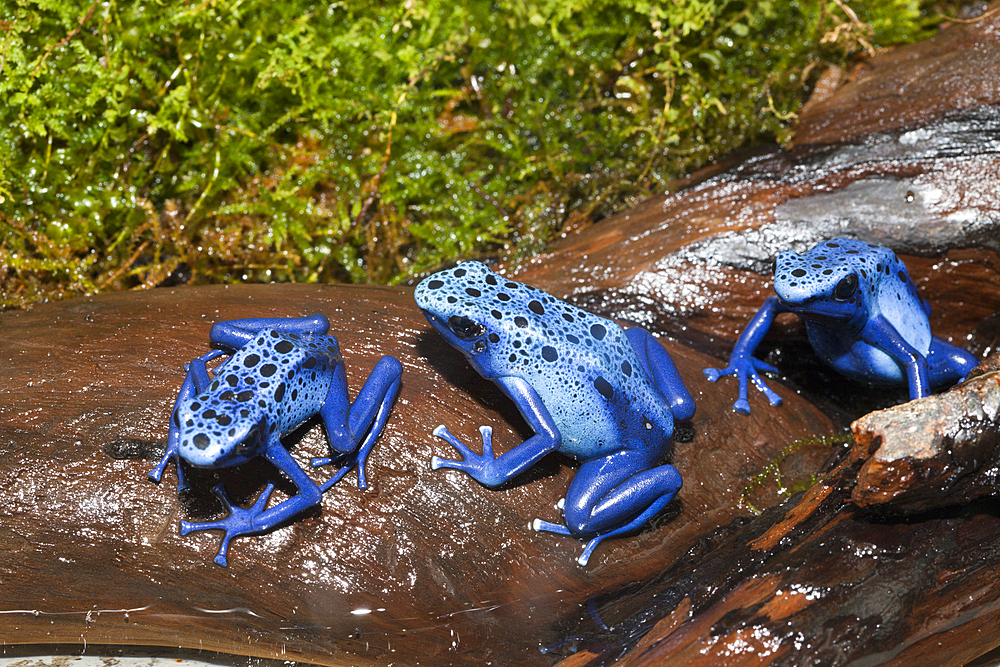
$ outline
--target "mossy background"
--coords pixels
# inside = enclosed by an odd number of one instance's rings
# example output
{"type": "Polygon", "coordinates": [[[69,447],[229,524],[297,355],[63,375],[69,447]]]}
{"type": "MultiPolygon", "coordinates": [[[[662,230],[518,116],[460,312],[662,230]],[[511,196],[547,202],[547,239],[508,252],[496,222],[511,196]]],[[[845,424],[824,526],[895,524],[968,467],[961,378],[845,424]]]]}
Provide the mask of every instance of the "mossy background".
{"type": "Polygon", "coordinates": [[[617,210],[666,186],[670,180],[748,142],[787,139],[795,112],[826,65],[845,65],[856,53],[925,36],[942,8],[913,0],[742,2],[699,0],[680,2],[542,0],[538,2],[411,0],[396,3],[235,0],[176,2],[4,0],[0,20],[0,307],[24,306],[41,299],[176,282],[301,281],[399,282],[451,260],[489,255],[513,260],[539,250],[563,227],[617,210]]]}

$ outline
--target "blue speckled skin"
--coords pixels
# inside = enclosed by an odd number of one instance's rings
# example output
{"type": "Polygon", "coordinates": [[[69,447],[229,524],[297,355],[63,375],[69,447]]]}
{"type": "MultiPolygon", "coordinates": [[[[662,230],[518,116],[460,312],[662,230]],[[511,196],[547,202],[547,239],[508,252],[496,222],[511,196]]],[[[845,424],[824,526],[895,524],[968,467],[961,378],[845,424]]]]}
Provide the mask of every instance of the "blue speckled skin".
{"type": "Polygon", "coordinates": [[[682,483],[674,466],[657,464],[669,450],[674,419],[691,420],[696,408],[667,351],[646,331],[637,327],[625,330],[609,320],[590,314],[535,288],[504,279],[479,262],[468,262],[426,278],[416,288],[415,301],[434,328],[467,357],[471,365],[513,400],[536,435],[501,456],[493,458],[490,427],[481,427],[484,450],[479,456],[440,425],[434,432],[460,451],[462,462],[433,457],[431,467],[463,470],[485,485],[498,486],[527,469],[551,451],[558,451],[582,462],[569,488],[563,505],[565,525],[535,520],[534,529],[591,538],[578,562],[584,566],[600,540],[639,528],[671,501],[682,483]]]}
{"type": "Polygon", "coordinates": [[[349,401],[345,369],[336,338],[326,335],[330,322],[319,314],[301,318],[256,318],[217,323],[211,328],[210,341],[232,351],[232,356],[217,367],[212,377],[205,363],[225,353],[218,349],[192,361],[172,412],[166,452],[149,477],[158,483],[169,460],[177,461],[178,490],[187,488],[181,461],[198,468],[224,468],[242,464],[263,455],[293,482],[298,493],[271,508],[265,508],[275,485],[269,483],[252,508],[245,510],[232,504],[221,485],[212,489],[231,513],[224,520],[202,523],[181,522],[181,534],[217,528],[226,532],[214,562],[225,567],[229,541],[236,536],[266,532],[319,502],[322,494],[357,464],[360,489],[366,488],[365,461],[388,416],[400,384],[401,366],[395,357],[382,357],[353,403],[349,401]],[[336,460],[344,465],[320,488],[305,474],[279,440],[317,413],[323,419],[334,458],[313,459],[314,467],[336,460]]]}
{"type": "Polygon", "coordinates": [[[733,407],[737,411],[748,415],[747,387],[748,378],[776,406],[782,401],[764,382],[758,372],[777,370],[752,356],[778,313],[793,312],[804,320],[810,344],[823,361],[847,377],[875,384],[894,385],[908,383],[911,399],[927,396],[931,388],[957,382],[978,363],[973,355],[932,335],[928,319],[929,304],[921,298],[904,265],[889,248],[847,238],[837,238],[818,244],[802,255],[788,250],[778,254],[773,285],[777,296],[768,298],[739,338],[725,369],[705,368],[706,377],[713,382],[723,375],[734,374],[739,380],[739,396],[733,407]]]}

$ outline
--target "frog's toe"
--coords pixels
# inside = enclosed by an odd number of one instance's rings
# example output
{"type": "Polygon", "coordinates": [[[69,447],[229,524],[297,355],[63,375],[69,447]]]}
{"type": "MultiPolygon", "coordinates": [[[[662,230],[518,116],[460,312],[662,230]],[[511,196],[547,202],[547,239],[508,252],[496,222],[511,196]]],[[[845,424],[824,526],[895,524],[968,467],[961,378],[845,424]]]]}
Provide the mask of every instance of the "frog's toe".
{"type": "Polygon", "coordinates": [[[549,522],[536,518],[532,523],[532,528],[537,532],[547,532],[565,535],[571,535],[570,530],[565,525],[549,522]]]}
{"type": "Polygon", "coordinates": [[[712,382],[716,382],[722,374],[722,369],[712,368],[703,368],[703,373],[708,381],[712,382]]]}
{"type": "Polygon", "coordinates": [[[756,370],[759,371],[774,373],[779,373],[778,369],[774,366],[768,363],[755,358],[753,358],[753,364],[756,370]]]}
{"type": "Polygon", "coordinates": [[[751,411],[749,403],[746,398],[739,398],[734,402],[733,407],[734,411],[738,412],[745,415],[749,415],[751,411]]]}

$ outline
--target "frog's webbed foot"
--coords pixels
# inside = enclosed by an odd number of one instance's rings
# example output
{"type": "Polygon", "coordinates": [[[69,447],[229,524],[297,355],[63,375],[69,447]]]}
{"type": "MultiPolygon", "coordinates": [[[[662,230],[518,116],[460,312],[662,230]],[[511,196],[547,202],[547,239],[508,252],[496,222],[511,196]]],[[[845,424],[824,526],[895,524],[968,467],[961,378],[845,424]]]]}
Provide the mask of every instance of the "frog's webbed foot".
{"type": "Polygon", "coordinates": [[[254,519],[263,514],[274,487],[274,483],[268,483],[252,507],[248,509],[244,509],[232,503],[228,497],[222,484],[217,485],[211,490],[221,500],[229,515],[223,519],[209,522],[194,523],[182,520],[180,527],[180,534],[184,536],[192,532],[207,530],[224,530],[224,536],[218,552],[214,559],[215,563],[224,567],[228,566],[226,558],[230,541],[235,537],[262,532],[268,528],[254,526],[254,519]]]}
{"type": "Polygon", "coordinates": [[[766,385],[759,372],[770,372],[775,373],[779,371],[773,366],[751,356],[749,357],[731,357],[729,365],[722,369],[714,368],[707,368],[702,371],[709,381],[714,383],[721,377],[729,375],[735,375],[739,384],[738,398],[734,403],[734,410],[743,414],[750,414],[750,408],[748,400],[748,379],[766,397],[772,406],[780,405],[782,401],[781,397],[766,385]]]}
{"type": "Polygon", "coordinates": [[[431,469],[449,468],[463,471],[482,482],[484,476],[495,461],[492,446],[492,428],[488,426],[480,426],[480,431],[483,443],[483,454],[478,454],[449,432],[444,425],[439,425],[431,433],[452,445],[464,459],[462,460],[451,460],[433,456],[431,462],[431,469]]]}

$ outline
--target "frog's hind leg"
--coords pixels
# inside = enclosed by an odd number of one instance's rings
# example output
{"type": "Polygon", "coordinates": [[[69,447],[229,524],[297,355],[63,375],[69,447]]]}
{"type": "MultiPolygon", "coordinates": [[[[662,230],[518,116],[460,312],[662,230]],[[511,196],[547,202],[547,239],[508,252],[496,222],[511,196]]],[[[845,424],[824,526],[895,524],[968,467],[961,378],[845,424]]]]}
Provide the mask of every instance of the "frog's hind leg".
{"type": "Polygon", "coordinates": [[[305,334],[326,334],[329,329],[329,320],[320,313],[314,315],[295,318],[249,318],[225,321],[214,324],[210,331],[210,340],[214,343],[233,349],[240,349],[247,343],[259,332],[265,329],[274,329],[288,333],[305,334]]]}
{"type": "Polygon", "coordinates": [[[656,386],[667,400],[674,418],[683,421],[690,420],[694,415],[696,406],[692,396],[684,384],[670,355],[660,342],[647,331],[638,326],[625,330],[625,335],[648,375],[653,379],[656,386]]]}
{"type": "Polygon", "coordinates": [[[567,493],[564,509],[566,527],[540,521],[535,522],[534,529],[578,536],[592,536],[578,560],[581,565],[586,565],[595,548],[605,539],[639,529],[669,504],[681,487],[681,475],[672,465],[655,466],[659,453],[624,450],[610,456],[586,462],[581,465],[567,493]]]}
{"type": "MultiPolygon", "coordinates": [[[[347,407],[348,393],[343,371],[336,374],[320,413],[327,431],[331,446],[337,452],[350,455],[345,464],[320,488],[323,493],[343,478],[356,464],[358,468],[358,488],[364,490],[367,486],[365,467],[367,458],[386,422],[400,387],[402,366],[396,358],[388,355],[381,358],[365,382],[354,402],[347,407]]],[[[334,458],[318,458],[311,461],[314,466],[330,463],[334,458]]]]}
{"type": "Polygon", "coordinates": [[[274,438],[269,444],[264,456],[293,482],[297,491],[296,495],[286,499],[272,508],[265,509],[275,484],[269,483],[250,509],[243,509],[231,503],[221,485],[216,486],[213,491],[222,501],[229,512],[229,516],[216,521],[197,523],[181,521],[181,534],[186,535],[191,532],[216,529],[224,531],[224,537],[214,561],[224,568],[227,564],[227,552],[230,541],[237,536],[263,533],[279,526],[305,510],[319,503],[321,499],[320,489],[303,471],[278,439],[274,438]]]}
{"type": "Polygon", "coordinates": [[[932,340],[927,358],[930,385],[934,387],[953,384],[961,380],[979,363],[976,357],[962,348],[934,336],[932,340]]]}
{"type": "Polygon", "coordinates": [[[159,483],[166,467],[171,459],[175,460],[178,480],[178,491],[190,488],[184,477],[177,453],[179,440],[178,405],[201,393],[210,382],[211,378],[207,370],[206,362],[225,354],[220,350],[214,350],[189,363],[186,367],[186,375],[172,409],[165,453],[158,464],[146,475],[153,481],[159,483]]]}

